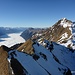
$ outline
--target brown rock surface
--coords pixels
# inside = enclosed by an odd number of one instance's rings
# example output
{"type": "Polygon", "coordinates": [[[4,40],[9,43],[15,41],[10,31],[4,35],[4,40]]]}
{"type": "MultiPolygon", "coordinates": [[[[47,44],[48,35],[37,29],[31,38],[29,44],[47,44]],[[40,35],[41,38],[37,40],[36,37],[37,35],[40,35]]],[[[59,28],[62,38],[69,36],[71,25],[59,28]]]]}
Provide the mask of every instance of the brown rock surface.
{"type": "Polygon", "coordinates": [[[32,48],[33,41],[29,39],[27,41],[18,48],[16,49],[18,50],[29,54],[33,54],[34,53],[33,46],[32,48]]]}
{"type": "Polygon", "coordinates": [[[7,59],[8,55],[7,51],[10,49],[4,46],[1,46],[0,49],[0,75],[9,75],[9,73],[8,63],[7,59]]]}

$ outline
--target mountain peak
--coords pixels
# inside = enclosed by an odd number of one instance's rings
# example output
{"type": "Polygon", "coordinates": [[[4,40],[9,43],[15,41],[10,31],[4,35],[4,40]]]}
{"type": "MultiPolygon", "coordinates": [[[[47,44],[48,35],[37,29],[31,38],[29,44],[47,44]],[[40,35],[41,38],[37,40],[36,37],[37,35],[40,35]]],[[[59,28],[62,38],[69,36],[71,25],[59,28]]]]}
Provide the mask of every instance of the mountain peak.
{"type": "Polygon", "coordinates": [[[69,27],[71,27],[72,23],[71,21],[65,18],[61,19],[60,25],[64,27],[64,28],[69,27]]]}
{"type": "Polygon", "coordinates": [[[62,20],[67,20],[67,18],[62,18],[62,20]]]}
{"type": "MultiPolygon", "coordinates": [[[[74,38],[74,41],[73,39],[74,43],[72,42],[73,37],[74,37],[75,37],[75,28],[75,22],[73,22],[67,19],[67,18],[63,18],[59,20],[53,25],[53,26],[44,30],[39,33],[38,34],[38,35],[41,34],[41,38],[39,35],[39,38],[36,38],[40,40],[41,43],[42,41],[42,39],[45,38],[47,40],[56,42],[65,46],[72,49],[75,49],[75,48],[72,48],[73,44],[75,43],[75,41],[74,42],[75,39],[75,38],[74,38]],[[74,36],[72,36],[73,33],[74,35],[74,36]]],[[[36,36],[36,35],[37,34],[33,35],[36,36]]],[[[33,38],[33,37],[32,36],[32,38],[33,38]]]]}

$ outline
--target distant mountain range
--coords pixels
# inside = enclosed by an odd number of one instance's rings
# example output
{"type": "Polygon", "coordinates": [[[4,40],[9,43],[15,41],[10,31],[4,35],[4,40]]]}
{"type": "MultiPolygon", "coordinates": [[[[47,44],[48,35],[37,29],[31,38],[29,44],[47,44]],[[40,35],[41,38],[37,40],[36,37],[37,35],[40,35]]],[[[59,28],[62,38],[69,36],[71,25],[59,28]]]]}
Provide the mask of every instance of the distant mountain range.
{"type": "Polygon", "coordinates": [[[3,35],[10,33],[15,33],[23,31],[28,28],[20,27],[14,27],[16,28],[8,27],[0,27],[0,36],[3,35]]]}

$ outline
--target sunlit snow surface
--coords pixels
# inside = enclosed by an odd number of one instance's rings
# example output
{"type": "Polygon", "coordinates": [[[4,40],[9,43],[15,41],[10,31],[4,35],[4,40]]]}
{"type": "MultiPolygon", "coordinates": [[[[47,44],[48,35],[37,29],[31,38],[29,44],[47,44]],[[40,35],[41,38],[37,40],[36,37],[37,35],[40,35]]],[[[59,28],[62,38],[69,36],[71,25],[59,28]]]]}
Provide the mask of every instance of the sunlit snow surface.
{"type": "Polygon", "coordinates": [[[24,40],[20,35],[22,33],[11,33],[13,34],[9,34],[1,36],[0,37],[0,46],[3,45],[4,45],[8,47],[10,47],[16,44],[17,44],[25,42],[25,38],[24,40]]]}
{"type": "Polygon", "coordinates": [[[17,50],[9,51],[8,55],[9,53],[9,57],[8,60],[10,64],[11,62],[10,61],[12,57],[12,54],[14,58],[18,60],[25,69],[26,69],[27,73],[26,75],[51,75],[49,74],[54,75],[63,75],[64,71],[67,71],[67,66],[72,72],[73,73],[75,69],[75,63],[74,65],[75,61],[75,53],[70,52],[68,49],[60,45],[54,43],[54,50],[51,52],[42,46],[40,44],[39,46],[36,44],[33,45],[33,47],[35,51],[35,53],[34,54],[40,57],[36,60],[33,59],[33,55],[29,55],[18,51],[17,50]],[[41,53],[46,56],[46,59],[44,59],[42,55],[39,53],[41,53]],[[59,60],[59,62],[55,60],[54,56],[55,57],[59,60]]]}

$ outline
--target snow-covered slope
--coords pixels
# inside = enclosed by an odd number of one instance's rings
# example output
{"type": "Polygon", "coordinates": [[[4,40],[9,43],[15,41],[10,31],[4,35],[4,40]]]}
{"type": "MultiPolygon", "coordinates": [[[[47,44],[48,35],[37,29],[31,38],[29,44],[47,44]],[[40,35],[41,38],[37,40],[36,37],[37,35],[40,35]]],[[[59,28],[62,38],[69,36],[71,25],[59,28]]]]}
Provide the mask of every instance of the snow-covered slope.
{"type": "MultiPolygon", "coordinates": [[[[68,37],[67,38],[67,41],[64,43],[61,44],[67,47],[71,48],[75,50],[75,23],[74,21],[70,27],[71,35],[68,37]]],[[[65,37],[64,35],[65,39],[67,35],[68,35],[67,33],[65,37]]]]}
{"type": "Polygon", "coordinates": [[[25,38],[24,40],[20,35],[22,33],[12,33],[10,34],[4,35],[0,37],[0,46],[3,45],[8,46],[6,47],[10,47],[16,44],[17,44],[25,42],[25,38]]]}
{"type": "Polygon", "coordinates": [[[71,75],[71,73],[72,72],[74,72],[75,70],[75,63],[74,65],[75,61],[75,52],[73,53],[67,48],[63,46],[59,45],[55,43],[53,43],[53,47],[54,47],[53,51],[51,52],[45,48],[41,45],[36,42],[36,43],[33,44],[34,52],[35,53],[31,55],[24,53],[20,52],[16,50],[12,50],[8,52],[9,58],[8,56],[8,60],[10,64],[12,69],[12,73],[15,73],[17,75],[71,75]],[[18,71],[20,67],[20,71],[18,73],[18,71]],[[70,73],[70,69],[71,71],[71,72],[70,73]],[[18,65],[15,65],[16,64],[18,65]]]}

